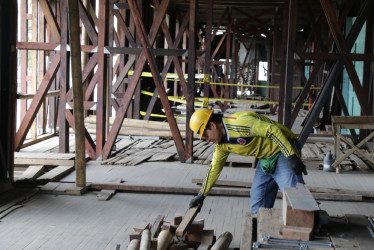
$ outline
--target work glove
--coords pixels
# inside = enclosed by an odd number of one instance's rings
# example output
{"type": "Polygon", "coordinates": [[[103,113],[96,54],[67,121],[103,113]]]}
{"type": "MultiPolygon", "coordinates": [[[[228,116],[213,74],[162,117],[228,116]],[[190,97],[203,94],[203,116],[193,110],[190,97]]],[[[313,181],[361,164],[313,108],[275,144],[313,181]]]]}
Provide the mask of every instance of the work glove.
{"type": "Polygon", "coordinates": [[[287,158],[288,160],[289,167],[290,167],[294,174],[299,175],[303,174],[301,173],[307,174],[306,167],[300,159],[294,154],[287,158]]]}
{"type": "Polygon", "coordinates": [[[201,209],[202,206],[205,198],[206,197],[200,194],[197,195],[191,200],[189,204],[189,208],[196,207],[196,206],[200,206],[201,209]]]}

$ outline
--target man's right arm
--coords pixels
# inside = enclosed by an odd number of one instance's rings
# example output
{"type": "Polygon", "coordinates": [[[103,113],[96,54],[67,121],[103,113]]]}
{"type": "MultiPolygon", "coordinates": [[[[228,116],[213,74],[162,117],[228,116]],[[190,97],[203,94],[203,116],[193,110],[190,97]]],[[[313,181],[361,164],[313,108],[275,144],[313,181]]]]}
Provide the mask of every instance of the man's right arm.
{"type": "Polygon", "coordinates": [[[205,178],[201,188],[198,194],[190,201],[189,206],[189,207],[202,206],[205,198],[217,180],[225,164],[227,158],[229,154],[229,152],[223,151],[219,148],[219,145],[216,145],[213,155],[212,161],[209,167],[205,178]]]}
{"type": "Polygon", "coordinates": [[[229,152],[222,150],[221,145],[217,144],[214,151],[211,164],[210,164],[205,178],[199,193],[200,194],[204,196],[208,196],[207,195],[219,177],[227,159],[229,152]]]}

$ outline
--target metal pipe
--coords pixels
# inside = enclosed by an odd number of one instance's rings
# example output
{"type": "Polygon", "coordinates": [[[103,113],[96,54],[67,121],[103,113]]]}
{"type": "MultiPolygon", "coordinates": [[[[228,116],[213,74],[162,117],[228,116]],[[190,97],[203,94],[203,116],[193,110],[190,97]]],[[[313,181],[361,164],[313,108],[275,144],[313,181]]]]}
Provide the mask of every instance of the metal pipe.
{"type": "Polygon", "coordinates": [[[275,242],[288,243],[299,244],[308,245],[323,246],[327,246],[332,247],[332,243],[330,242],[326,242],[310,241],[292,240],[283,239],[273,238],[269,235],[265,236],[263,238],[264,243],[265,242],[275,242]]]}
{"type": "Polygon", "coordinates": [[[306,245],[292,245],[274,244],[263,244],[258,242],[254,242],[256,243],[253,243],[253,249],[257,249],[261,248],[266,249],[295,249],[304,250],[308,249],[308,246],[306,245]]]}

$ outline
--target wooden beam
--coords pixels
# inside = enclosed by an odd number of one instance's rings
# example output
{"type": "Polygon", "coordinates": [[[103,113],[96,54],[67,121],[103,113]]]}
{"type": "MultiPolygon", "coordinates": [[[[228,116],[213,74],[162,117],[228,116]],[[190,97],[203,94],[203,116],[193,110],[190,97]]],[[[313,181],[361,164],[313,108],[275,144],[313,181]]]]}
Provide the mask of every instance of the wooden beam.
{"type": "Polygon", "coordinates": [[[73,171],[74,171],[74,166],[56,166],[58,167],[54,168],[36,179],[39,181],[49,181],[53,182],[57,181],[66,176],[73,171]]]}
{"type": "Polygon", "coordinates": [[[133,15],[136,26],[139,31],[139,35],[143,48],[146,57],[151,70],[156,87],[159,93],[161,102],[168,120],[171,131],[173,135],[177,150],[181,161],[184,162],[185,156],[185,150],[181,136],[168,100],[166,92],[159,72],[157,66],[149,41],[145,32],[145,29],[140,16],[136,3],[129,1],[130,9],[133,15]]]}
{"type": "MultiPolygon", "coordinates": [[[[144,65],[146,61],[145,53],[143,50],[136,63],[134,73],[131,79],[131,83],[126,90],[125,95],[121,102],[120,107],[117,111],[116,119],[108,135],[107,140],[104,146],[102,154],[102,158],[103,160],[107,159],[110,155],[111,150],[114,144],[114,142],[119,132],[120,128],[133,96],[135,91],[137,87],[138,81],[141,75],[144,65]]],[[[165,14],[167,6],[168,6],[169,0],[162,0],[160,11],[153,21],[149,36],[149,44],[153,45],[159,28],[165,14]]]]}
{"type": "Polygon", "coordinates": [[[113,12],[116,17],[117,18],[119,27],[124,31],[125,35],[125,36],[132,47],[137,47],[136,43],[124,20],[123,17],[119,11],[120,10],[114,10],[113,12]]]}
{"type": "Polygon", "coordinates": [[[59,27],[57,23],[57,21],[53,14],[51,10],[51,8],[47,0],[39,0],[39,5],[43,12],[48,25],[49,25],[49,29],[51,32],[55,41],[60,41],[60,32],[59,27]]]}
{"type": "Polygon", "coordinates": [[[92,44],[97,45],[98,43],[98,35],[95,29],[95,27],[92,18],[91,18],[89,13],[84,6],[81,0],[79,0],[78,3],[79,9],[79,13],[77,13],[75,14],[79,15],[81,21],[84,26],[85,30],[87,33],[92,43],[92,44]]]}
{"type": "MultiPolygon", "coordinates": [[[[331,95],[332,86],[334,85],[338,78],[343,68],[343,58],[339,58],[339,60],[335,62],[331,69],[329,74],[326,79],[324,84],[316,100],[309,113],[310,115],[299,136],[299,140],[301,145],[303,146],[317,118],[329,95],[331,95]]],[[[370,11],[373,7],[374,1],[366,0],[359,11],[358,16],[353,25],[347,37],[346,42],[348,50],[350,51],[364,23],[371,12],[370,11]]]]}
{"type": "MultiPolygon", "coordinates": [[[[175,43],[173,43],[169,32],[167,26],[165,19],[162,24],[162,29],[165,35],[166,39],[168,43],[171,48],[176,48],[178,47],[180,42],[187,27],[188,22],[189,12],[187,12],[180,26],[179,32],[174,42],[175,43]]],[[[165,65],[164,66],[162,73],[162,80],[164,81],[167,75],[167,74],[172,62],[174,62],[175,67],[184,93],[188,92],[187,91],[187,86],[182,69],[179,62],[178,58],[173,56],[174,57],[169,57],[165,65]]],[[[158,96],[158,92],[156,88],[147,108],[146,115],[144,116],[144,120],[148,120],[150,116],[158,96]]],[[[154,2],[157,9],[158,5],[157,1],[154,2]]]]}
{"type": "Polygon", "coordinates": [[[183,218],[182,222],[181,222],[176,230],[176,236],[181,237],[183,237],[189,225],[191,224],[198,213],[200,209],[199,205],[195,207],[189,208],[184,217],[183,218]]]}
{"type": "Polygon", "coordinates": [[[368,104],[364,90],[361,84],[356,71],[349,54],[350,50],[348,47],[346,42],[340,29],[340,27],[334,11],[330,3],[326,0],[320,0],[324,11],[332,34],[336,45],[338,50],[343,56],[343,60],[345,65],[352,84],[356,93],[357,98],[360,104],[362,111],[364,115],[371,115],[371,109],[368,104]]]}
{"type": "Polygon", "coordinates": [[[32,165],[28,167],[23,174],[19,177],[17,181],[24,180],[34,180],[38,177],[44,172],[45,166],[43,165],[32,165]]]}
{"type": "Polygon", "coordinates": [[[45,75],[35,96],[30,105],[27,113],[22,121],[18,130],[15,137],[15,150],[17,151],[20,149],[21,145],[25,139],[25,138],[33,120],[36,116],[37,112],[41,105],[44,99],[45,95],[46,95],[55,75],[60,64],[60,54],[58,51],[53,58],[45,75]]]}
{"type": "MultiPolygon", "coordinates": [[[[86,151],[92,160],[96,159],[96,153],[95,148],[96,150],[95,144],[91,136],[85,127],[84,131],[85,139],[85,145],[86,151]]],[[[66,109],[65,112],[66,114],[66,118],[72,128],[74,129],[75,123],[74,125],[74,120],[73,115],[70,110],[66,109]]]]}

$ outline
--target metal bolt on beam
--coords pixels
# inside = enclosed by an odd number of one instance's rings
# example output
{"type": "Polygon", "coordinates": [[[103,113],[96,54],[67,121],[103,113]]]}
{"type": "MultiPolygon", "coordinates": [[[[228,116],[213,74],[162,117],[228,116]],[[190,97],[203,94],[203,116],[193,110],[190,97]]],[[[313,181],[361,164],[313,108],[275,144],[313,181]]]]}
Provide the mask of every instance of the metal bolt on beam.
{"type": "Polygon", "coordinates": [[[330,242],[309,241],[293,240],[282,239],[274,238],[269,235],[265,236],[263,238],[264,243],[265,242],[273,242],[290,243],[295,244],[310,245],[321,246],[325,246],[332,247],[332,243],[330,242]]]}

